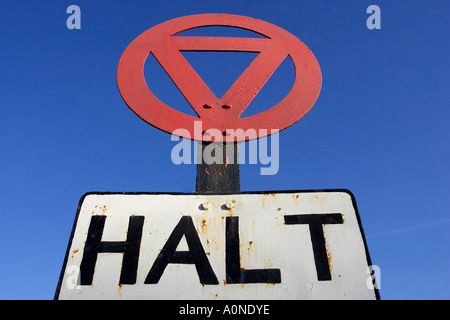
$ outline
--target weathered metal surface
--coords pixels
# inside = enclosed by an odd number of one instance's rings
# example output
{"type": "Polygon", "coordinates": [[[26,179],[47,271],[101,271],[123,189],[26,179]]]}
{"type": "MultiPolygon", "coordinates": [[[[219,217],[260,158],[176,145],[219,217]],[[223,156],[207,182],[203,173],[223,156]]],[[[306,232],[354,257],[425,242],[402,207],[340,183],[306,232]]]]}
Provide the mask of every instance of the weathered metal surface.
{"type": "Polygon", "coordinates": [[[60,299],[346,299],[375,299],[378,295],[377,291],[367,286],[369,257],[353,196],[345,190],[325,191],[291,191],[272,193],[246,193],[222,195],[190,194],[86,194],[81,201],[55,298],[60,299]]]}
{"type": "Polygon", "coordinates": [[[117,71],[117,81],[120,92],[127,105],[141,118],[156,127],[169,133],[181,128],[187,130],[174,133],[186,138],[205,141],[241,141],[264,137],[286,128],[301,119],[310,109],[318,97],[321,86],[321,74],[318,62],[307,46],[290,33],[272,24],[253,18],[229,14],[202,14],[182,17],[167,21],[153,27],[140,35],[125,50],[120,60],[117,71]],[[179,51],[231,51],[254,52],[260,53],[243,73],[221,98],[216,97],[179,51]],[[295,67],[295,80],[291,90],[282,101],[266,111],[247,117],[239,117],[280,64],[289,55],[295,67]],[[144,78],[143,69],[148,54],[153,54],[195,111],[198,117],[185,114],[165,105],[148,88],[144,78]],[[179,32],[205,26],[220,26],[235,27],[252,31],[265,36],[266,38],[209,37],[176,36],[179,32]],[[195,131],[195,121],[202,121],[203,130],[217,129],[221,135],[204,135],[195,131]]]}

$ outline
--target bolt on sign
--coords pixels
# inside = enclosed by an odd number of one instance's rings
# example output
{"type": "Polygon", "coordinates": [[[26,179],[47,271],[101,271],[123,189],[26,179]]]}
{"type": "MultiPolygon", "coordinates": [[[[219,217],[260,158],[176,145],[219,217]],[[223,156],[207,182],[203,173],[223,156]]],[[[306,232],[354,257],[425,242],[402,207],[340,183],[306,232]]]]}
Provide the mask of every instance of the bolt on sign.
{"type": "Polygon", "coordinates": [[[320,191],[287,191],[268,193],[245,193],[221,195],[130,193],[88,193],[82,198],[70,241],[59,286],[56,295],[57,299],[275,299],[376,299],[378,293],[373,287],[365,286],[369,275],[367,271],[371,264],[354,198],[347,190],[320,191]]]}
{"type": "MultiPolygon", "coordinates": [[[[87,193],[81,198],[55,296],[55,299],[379,299],[378,290],[369,284],[371,262],[354,196],[347,190],[240,192],[239,166],[225,164],[197,165],[196,193],[87,193]]],[[[231,14],[202,14],[173,19],[153,27],[136,38],[125,50],[119,62],[117,73],[118,88],[126,104],[142,119],[161,130],[199,141],[204,149],[212,143],[236,144],[243,141],[261,138],[287,128],[302,118],[317,100],[321,86],[320,67],[312,52],[298,39],[287,31],[261,20],[231,14]],[[183,50],[194,51],[237,51],[258,53],[255,59],[222,97],[216,97],[181,54],[183,50]],[[290,92],[276,105],[263,112],[247,117],[240,116],[284,59],[289,56],[295,66],[295,80],[290,92]],[[149,54],[153,55],[171,78],[199,117],[184,114],[161,102],[147,87],[143,73],[144,64],[149,54]],[[224,26],[250,30],[264,37],[255,38],[180,36],[180,32],[206,26],[224,26]],[[195,128],[199,120],[205,132],[199,134],[195,128]],[[214,129],[222,133],[218,136],[204,133],[214,129]]]]}

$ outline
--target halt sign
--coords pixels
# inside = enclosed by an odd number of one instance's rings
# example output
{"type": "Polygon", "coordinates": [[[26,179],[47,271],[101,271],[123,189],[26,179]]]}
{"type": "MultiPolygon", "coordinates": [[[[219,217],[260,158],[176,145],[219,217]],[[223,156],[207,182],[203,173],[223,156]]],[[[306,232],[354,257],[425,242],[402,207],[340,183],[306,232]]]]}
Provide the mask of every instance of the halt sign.
{"type": "Polygon", "coordinates": [[[81,199],[55,297],[57,299],[377,299],[379,294],[372,286],[368,286],[370,259],[353,195],[347,190],[324,190],[320,191],[289,191],[258,193],[244,193],[217,195],[205,194],[156,193],[88,193],[81,199]]]}

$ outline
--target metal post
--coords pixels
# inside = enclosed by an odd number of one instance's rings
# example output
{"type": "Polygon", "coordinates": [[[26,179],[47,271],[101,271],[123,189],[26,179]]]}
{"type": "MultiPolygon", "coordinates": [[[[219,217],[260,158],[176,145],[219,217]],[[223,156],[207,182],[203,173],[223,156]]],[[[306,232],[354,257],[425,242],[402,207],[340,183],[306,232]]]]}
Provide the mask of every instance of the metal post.
{"type": "Polygon", "coordinates": [[[236,142],[227,143],[217,142],[198,142],[198,154],[196,188],[196,193],[229,193],[240,192],[240,172],[239,168],[238,143],[236,142]]]}

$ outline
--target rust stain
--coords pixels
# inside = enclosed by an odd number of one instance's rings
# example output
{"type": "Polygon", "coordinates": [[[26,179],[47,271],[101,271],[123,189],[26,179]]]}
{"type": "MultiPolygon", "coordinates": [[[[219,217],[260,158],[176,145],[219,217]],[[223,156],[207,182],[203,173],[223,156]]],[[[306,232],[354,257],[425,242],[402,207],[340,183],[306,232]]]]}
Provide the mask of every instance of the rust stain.
{"type": "Polygon", "coordinates": [[[331,251],[325,237],[325,233],[324,235],[325,243],[327,254],[328,263],[330,271],[330,273],[332,273],[332,269],[333,267],[332,262],[332,258],[331,251]]]}
{"type": "Polygon", "coordinates": [[[328,199],[328,195],[326,194],[318,194],[314,195],[315,200],[321,205],[319,206],[324,206],[326,203],[328,199]]]}
{"type": "Polygon", "coordinates": [[[71,256],[72,259],[74,259],[74,254],[75,254],[80,250],[78,249],[74,250],[73,251],[73,252],[71,256]]]}
{"type": "Polygon", "coordinates": [[[327,256],[329,265],[330,273],[332,273],[332,270],[333,266],[331,262],[331,255],[328,249],[327,252],[327,256]]]}
{"type": "Polygon", "coordinates": [[[299,194],[296,194],[292,195],[292,197],[295,203],[295,205],[298,205],[298,202],[299,194]]]}
{"type": "Polygon", "coordinates": [[[204,234],[206,232],[208,228],[208,223],[207,225],[206,219],[202,219],[201,222],[201,229],[204,234]]]}
{"type": "Polygon", "coordinates": [[[93,215],[95,214],[97,209],[98,209],[104,214],[105,214],[107,209],[106,206],[107,205],[100,206],[96,206],[98,205],[94,206],[94,210],[90,213],[93,215]]]}

